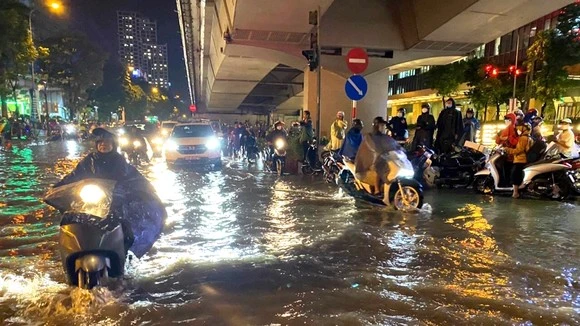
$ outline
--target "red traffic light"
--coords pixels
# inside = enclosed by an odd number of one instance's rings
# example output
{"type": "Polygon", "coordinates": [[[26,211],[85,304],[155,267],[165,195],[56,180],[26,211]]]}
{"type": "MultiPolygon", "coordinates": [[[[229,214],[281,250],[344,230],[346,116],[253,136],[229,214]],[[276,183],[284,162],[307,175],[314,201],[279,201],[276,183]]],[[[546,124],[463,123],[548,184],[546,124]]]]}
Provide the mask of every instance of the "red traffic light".
{"type": "Polygon", "coordinates": [[[514,65],[510,65],[508,69],[510,74],[513,74],[515,72],[516,68],[514,65]]]}
{"type": "Polygon", "coordinates": [[[521,74],[522,71],[520,69],[516,69],[515,71],[515,75],[517,76],[521,74]]]}
{"type": "Polygon", "coordinates": [[[489,64],[485,66],[485,72],[488,72],[489,73],[494,67],[491,65],[489,64]]]}
{"type": "Polygon", "coordinates": [[[497,68],[493,68],[491,72],[491,76],[493,77],[497,77],[499,73],[498,69],[497,68]]]}
{"type": "Polygon", "coordinates": [[[190,112],[195,113],[197,110],[197,108],[195,104],[193,104],[189,106],[189,108],[190,112]]]}

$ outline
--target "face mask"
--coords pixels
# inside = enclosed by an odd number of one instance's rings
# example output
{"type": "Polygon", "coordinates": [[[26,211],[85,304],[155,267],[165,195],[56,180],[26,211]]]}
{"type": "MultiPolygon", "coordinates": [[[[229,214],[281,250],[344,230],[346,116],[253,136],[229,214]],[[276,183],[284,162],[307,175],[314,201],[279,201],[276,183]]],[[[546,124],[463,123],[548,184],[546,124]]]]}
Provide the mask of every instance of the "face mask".
{"type": "Polygon", "coordinates": [[[446,108],[451,108],[452,106],[452,104],[446,104],[446,108]]]}
{"type": "Polygon", "coordinates": [[[398,113],[398,117],[402,117],[401,118],[403,117],[403,113],[398,113]]]}
{"type": "Polygon", "coordinates": [[[428,111],[428,109],[422,109],[422,113],[427,113],[428,111]]]}
{"type": "Polygon", "coordinates": [[[511,120],[505,120],[505,124],[508,125],[512,124],[511,123],[511,120]]]}

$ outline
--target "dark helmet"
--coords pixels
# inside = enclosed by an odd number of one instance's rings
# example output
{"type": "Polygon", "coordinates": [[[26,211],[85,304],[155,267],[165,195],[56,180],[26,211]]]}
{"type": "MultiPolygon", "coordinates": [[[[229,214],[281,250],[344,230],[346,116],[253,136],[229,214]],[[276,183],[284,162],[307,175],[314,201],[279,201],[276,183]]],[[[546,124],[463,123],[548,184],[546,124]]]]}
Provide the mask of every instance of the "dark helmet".
{"type": "Polygon", "coordinates": [[[532,126],[529,123],[521,122],[517,124],[516,127],[520,127],[524,129],[528,129],[526,130],[530,131],[532,130],[532,126]]]}
{"type": "Polygon", "coordinates": [[[381,124],[382,124],[386,125],[387,123],[387,122],[383,117],[379,116],[375,118],[374,118],[373,122],[373,126],[377,126],[381,124]]]}
{"type": "Polygon", "coordinates": [[[279,125],[283,126],[286,124],[282,121],[278,120],[279,121],[275,122],[274,127],[277,127],[279,125]]]}
{"type": "Polygon", "coordinates": [[[429,110],[431,110],[431,105],[428,103],[423,103],[421,106],[421,108],[425,108],[429,110]]]}
{"type": "Polygon", "coordinates": [[[354,119],[352,123],[353,123],[353,128],[363,129],[361,128],[363,128],[363,124],[362,120],[358,119],[354,119]]]}
{"type": "Polygon", "coordinates": [[[406,109],[404,108],[399,108],[397,111],[398,113],[401,112],[404,114],[402,115],[406,115],[406,109]]]}
{"type": "Polygon", "coordinates": [[[469,108],[466,110],[466,114],[469,113],[474,114],[474,112],[473,108],[469,108]]]}
{"type": "Polygon", "coordinates": [[[96,145],[105,140],[111,140],[113,143],[113,150],[115,151],[117,147],[117,144],[115,135],[107,130],[99,127],[100,128],[95,128],[92,132],[92,134],[96,137],[95,141],[95,145],[96,145]]]}

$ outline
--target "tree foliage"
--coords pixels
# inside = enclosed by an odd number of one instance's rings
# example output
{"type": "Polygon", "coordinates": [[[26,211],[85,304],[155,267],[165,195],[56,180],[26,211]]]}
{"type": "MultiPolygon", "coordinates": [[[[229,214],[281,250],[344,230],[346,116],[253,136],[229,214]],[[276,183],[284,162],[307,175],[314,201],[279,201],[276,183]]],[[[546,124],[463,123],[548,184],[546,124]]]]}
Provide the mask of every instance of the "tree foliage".
{"type": "Polygon", "coordinates": [[[445,97],[447,97],[458,91],[459,87],[465,80],[465,75],[466,63],[462,61],[451,63],[451,64],[434,67],[426,73],[426,86],[437,91],[438,95],[445,97]]]}
{"type": "Polygon", "coordinates": [[[542,108],[542,114],[546,109],[551,112],[554,108],[554,100],[561,98],[572,84],[568,77],[566,66],[576,64],[580,62],[580,39],[578,30],[580,22],[580,4],[576,3],[563,9],[559,17],[557,26],[555,30],[543,31],[537,35],[534,42],[527,50],[527,59],[525,63],[528,73],[528,88],[527,97],[536,99],[543,103],[542,108]]]}
{"type": "Polygon", "coordinates": [[[14,97],[15,95],[20,75],[26,74],[29,69],[30,63],[36,58],[38,54],[35,48],[28,27],[28,20],[29,8],[22,4],[16,0],[1,0],[0,5],[0,95],[2,101],[2,115],[7,117],[7,111],[6,98],[10,95],[14,97]]]}
{"type": "Polygon", "coordinates": [[[72,119],[75,113],[87,106],[92,92],[101,85],[103,76],[103,67],[106,60],[107,56],[102,50],[91,43],[84,34],[74,34],[51,38],[44,41],[44,46],[49,49],[49,55],[42,60],[42,68],[44,75],[45,81],[48,85],[62,88],[65,94],[64,103],[69,110],[72,119]]]}

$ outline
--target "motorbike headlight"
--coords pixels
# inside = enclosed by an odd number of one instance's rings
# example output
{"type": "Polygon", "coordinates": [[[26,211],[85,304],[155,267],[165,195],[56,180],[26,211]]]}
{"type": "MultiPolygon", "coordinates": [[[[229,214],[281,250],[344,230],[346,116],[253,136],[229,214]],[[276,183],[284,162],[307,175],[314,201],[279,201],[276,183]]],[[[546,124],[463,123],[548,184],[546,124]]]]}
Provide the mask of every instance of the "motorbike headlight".
{"type": "Polygon", "coordinates": [[[67,132],[70,133],[74,133],[76,129],[74,125],[67,125],[66,128],[67,132]]]}
{"type": "Polygon", "coordinates": [[[133,146],[136,148],[138,148],[142,145],[140,141],[137,140],[133,142],[133,146]]]}
{"type": "Polygon", "coordinates": [[[219,141],[217,138],[213,137],[207,141],[206,146],[209,150],[213,150],[217,149],[220,145],[219,141]]]}
{"type": "Polygon", "coordinates": [[[123,129],[118,129],[117,132],[120,136],[121,135],[125,134],[125,130],[123,129]]]}
{"type": "Polygon", "coordinates": [[[285,146],[286,145],[284,140],[283,139],[279,139],[275,141],[275,145],[274,143],[276,149],[279,150],[283,149],[285,146]]]}
{"type": "Polygon", "coordinates": [[[165,144],[166,151],[167,150],[172,151],[176,151],[178,149],[178,145],[175,141],[171,140],[168,140],[165,144]]]}
{"type": "Polygon", "coordinates": [[[102,201],[106,196],[105,192],[98,186],[96,185],[85,185],[81,190],[79,194],[82,201],[88,204],[96,204],[102,201]]]}
{"type": "Polygon", "coordinates": [[[164,129],[161,131],[161,133],[163,136],[167,136],[169,132],[168,130],[164,129]]]}
{"type": "Polygon", "coordinates": [[[403,177],[403,178],[407,177],[408,178],[412,178],[414,176],[415,172],[413,170],[409,169],[401,169],[398,173],[397,177],[403,177]]]}
{"type": "Polygon", "coordinates": [[[155,137],[152,141],[153,144],[157,145],[161,145],[163,143],[163,139],[160,137],[155,137]]]}
{"type": "Polygon", "coordinates": [[[121,137],[120,139],[119,137],[119,142],[120,146],[124,146],[128,145],[129,142],[127,138],[123,137],[121,137]]]}

